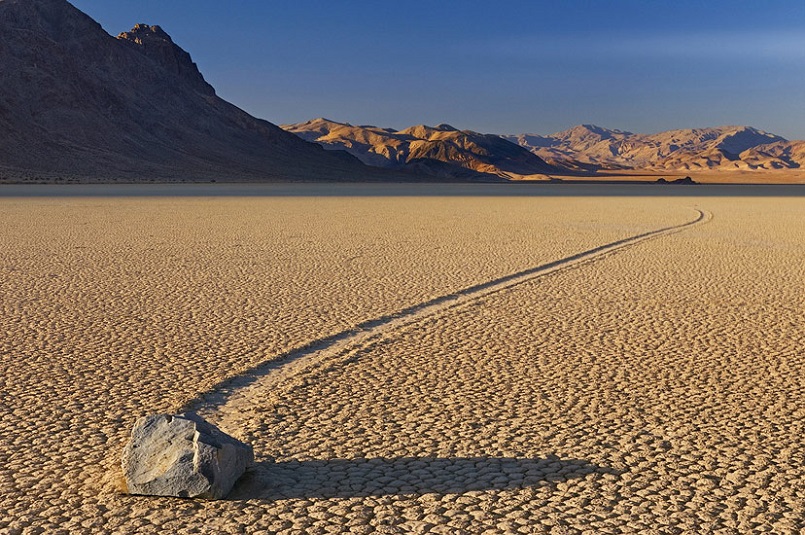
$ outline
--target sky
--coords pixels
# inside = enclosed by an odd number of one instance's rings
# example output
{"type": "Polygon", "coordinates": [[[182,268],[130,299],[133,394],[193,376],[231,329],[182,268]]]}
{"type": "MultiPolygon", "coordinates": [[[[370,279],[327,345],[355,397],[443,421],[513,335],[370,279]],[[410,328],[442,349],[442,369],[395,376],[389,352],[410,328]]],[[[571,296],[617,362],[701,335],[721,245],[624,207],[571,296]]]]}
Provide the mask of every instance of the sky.
{"type": "Polygon", "coordinates": [[[513,1],[440,0],[397,2],[370,0],[236,0],[69,0],[115,36],[139,22],[162,26],[182,48],[188,51],[219,95],[254,115],[280,125],[321,117],[357,125],[365,124],[402,129],[411,125],[448,123],[459,128],[499,134],[552,133],[581,123],[651,134],[668,129],[747,124],[792,139],[805,139],[805,0],[613,0],[513,1]]]}

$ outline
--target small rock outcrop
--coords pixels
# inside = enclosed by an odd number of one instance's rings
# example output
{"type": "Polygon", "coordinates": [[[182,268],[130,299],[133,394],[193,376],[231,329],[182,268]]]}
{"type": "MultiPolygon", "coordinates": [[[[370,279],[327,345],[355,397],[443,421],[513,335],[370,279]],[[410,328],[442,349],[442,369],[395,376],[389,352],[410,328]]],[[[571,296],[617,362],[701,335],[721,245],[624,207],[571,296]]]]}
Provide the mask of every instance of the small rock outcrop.
{"type": "Polygon", "coordinates": [[[128,492],[132,494],[217,499],[225,497],[245,471],[255,461],[252,447],[228,435],[195,414],[188,413],[179,415],[158,414],[139,418],[133,428],[130,441],[123,450],[122,464],[128,492]]]}
{"type": "Polygon", "coordinates": [[[659,184],[668,185],[668,184],[673,185],[694,185],[699,184],[689,176],[685,176],[687,177],[677,179],[670,181],[667,180],[663,177],[657,179],[655,183],[659,184]]]}

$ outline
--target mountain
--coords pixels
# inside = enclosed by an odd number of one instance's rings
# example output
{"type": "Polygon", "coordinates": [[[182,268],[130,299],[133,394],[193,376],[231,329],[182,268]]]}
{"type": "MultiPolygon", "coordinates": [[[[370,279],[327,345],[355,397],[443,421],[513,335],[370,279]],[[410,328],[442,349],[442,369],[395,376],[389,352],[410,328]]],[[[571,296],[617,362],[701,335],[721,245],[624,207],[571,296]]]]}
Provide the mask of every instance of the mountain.
{"type": "Polygon", "coordinates": [[[423,125],[413,126],[400,131],[372,126],[356,126],[321,118],[301,123],[281,126],[308,141],[313,141],[330,150],[345,150],[368,165],[402,170],[416,174],[455,179],[488,178],[517,179],[528,177],[534,179],[547,178],[547,174],[555,173],[559,170],[524,148],[495,135],[483,134],[467,130],[459,130],[449,125],[443,124],[433,127],[423,125]]]}
{"type": "Polygon", "coordinates": [[[192,59],[161,27],[139,24],[115,38],[65,0],[0,0],[0,180],[80,180],[84,181],[203,180],[255,181],[278,180],[461,180],[544,179],[553,174],[582,174],[633,169],[663,171],[805,169],[805,141],[790,142],[781,137],[745,126],[676,130],[648,135],[582,125],[551,135],[496,136],[440,125],[433,127],[421,125],[399,130],[353,125],[320,119],[281,127],[253,117],[217,96],[192,59]]]}
{"type": "Polygon", "coordinates": [[[790,142],[779,142],[756,146],[744,151],[739,155],[741,160],[745,162],[749,165],[759,169],[780,169],[801,168],[805,169],[805,141],[792,141],[790,142]]]}
{"type": "Polygon", "coordinates": [[[571,129],[550,135],[522,134],[501,137],[528,149],[551,164],[582,172],[611,171],[635,169],[664,171],[681,170],[729,170],[776,169],[801,166],[801,142],[790,142],[779,136],[746,126],[729,126],[710,128],[673,130],[649,135],[602,128],[594,125],[579,125],[571,129]]]}
{"type": "Polygon", "coordinates": [[[255,118],[217,96],[190,57],[160,27],[140,24],[114,38],[105,32],[100,25],[64,0],[0,0],[0,178],[77,178],[83,180],[260,180],[299,179],[348,180],[374,178],[379,173],[346,154],[324,151],[317,145],[306,142],[266,121],[255,118]]]}

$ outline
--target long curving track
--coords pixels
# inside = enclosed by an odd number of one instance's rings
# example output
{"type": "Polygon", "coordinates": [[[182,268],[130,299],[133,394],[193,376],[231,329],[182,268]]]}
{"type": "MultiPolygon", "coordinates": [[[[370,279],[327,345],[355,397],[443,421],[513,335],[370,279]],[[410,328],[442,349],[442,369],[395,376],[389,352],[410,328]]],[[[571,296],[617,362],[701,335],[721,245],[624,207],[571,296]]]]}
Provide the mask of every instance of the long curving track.
{"type": "Polygon", "coordinates": [[[488,281],[408,307],[400,311],[362,322],[354,328],[311,342],[277,357],[273,357],[255,367],[225,381],[187,403],[179,411],[193,411],[208,415],[214,410],[241,413],[253,406],[251,399],[253,390],[272,392],[294,378],[321,368],[343,359],[349,359],[379,342],[394,337],[394,332],[433,316],[470,305],[497,293],[513,288],[535,279],[602,259],[610,255],[649,240],[676,233],[693,226],[705,223],[712,218],[712,214],[704,210],[693,209],[697,217],[687,222],[641,233],[598,246],[557,260],[488,281]]]}

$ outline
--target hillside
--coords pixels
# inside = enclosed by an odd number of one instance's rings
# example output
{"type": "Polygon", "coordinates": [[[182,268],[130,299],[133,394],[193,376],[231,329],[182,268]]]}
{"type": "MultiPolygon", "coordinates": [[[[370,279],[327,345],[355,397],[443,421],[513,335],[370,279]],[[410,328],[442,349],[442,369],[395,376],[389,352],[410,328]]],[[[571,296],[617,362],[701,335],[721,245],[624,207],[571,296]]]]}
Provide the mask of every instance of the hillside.
{"type": "Polygon", "coordinates": [[[449,125],[443,124],[433,127],[423,125],[413,126],[399,131],[371,126],[356,126],[320,118],[302,123],[281,126],[308,141],[314,141],[331,150],[345,150],[368,165],[402,170],[416,174],[457,179],[488,178],[519,179],[523,178],[542,179],[559,170],[525,149],[498,136],[457,129],[449,125]]]}
{"type": "Polygon", "coordinates": [[[180,180],[348,180],[376,178],[377,172],[344,153],[329,152],[289,134],[269,122],[255,118],[217,96],[190,58],[160,27],[139,24],[130,31],[112,38],[100,25],[64,0],[0,0],[0,177],[7,180],[34,179],[99,181],[180,180]]]}

